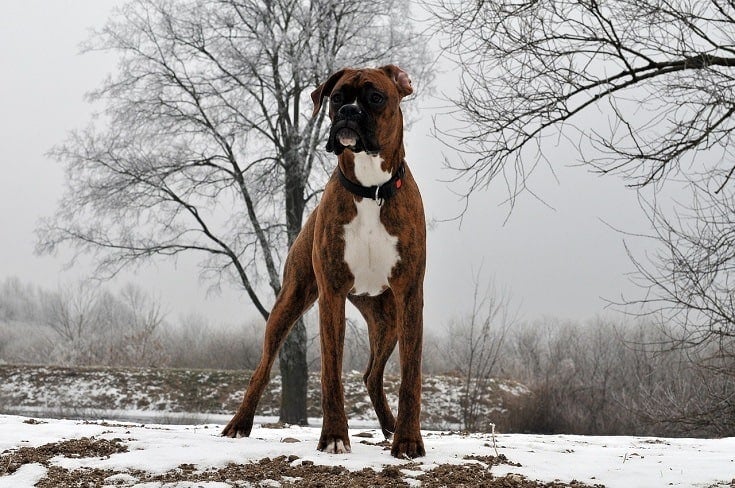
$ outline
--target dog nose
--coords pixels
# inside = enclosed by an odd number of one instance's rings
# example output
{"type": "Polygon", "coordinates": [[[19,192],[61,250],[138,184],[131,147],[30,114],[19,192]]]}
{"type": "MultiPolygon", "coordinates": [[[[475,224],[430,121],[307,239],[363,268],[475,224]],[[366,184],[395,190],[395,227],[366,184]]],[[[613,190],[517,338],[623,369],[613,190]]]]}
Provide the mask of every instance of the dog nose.
{"type": "Polygon", "coordinates": [[[339,108],[338,114],[346,118],[355,117],[360,113],[360,109],[357,105],[353,104],[347,104],[349,105],[344,105],[339,108]]]}

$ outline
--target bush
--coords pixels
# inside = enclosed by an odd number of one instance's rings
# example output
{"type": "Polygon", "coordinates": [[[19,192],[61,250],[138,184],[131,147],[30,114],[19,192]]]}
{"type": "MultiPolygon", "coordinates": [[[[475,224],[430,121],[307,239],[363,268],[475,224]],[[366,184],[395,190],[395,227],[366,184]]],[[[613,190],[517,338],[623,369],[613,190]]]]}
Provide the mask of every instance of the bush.
{"type": "Polygon", "coordinates": [[[224,326],[214,327],[202,316],[187,316],[178,326],[169,326],[162,334],[161,343],[167,366],[178,368],[223,369],[250,370],[254,369],[260,359],[263,332],[262,325],[257,327],[254,323],[238,326],[224,326]]]}

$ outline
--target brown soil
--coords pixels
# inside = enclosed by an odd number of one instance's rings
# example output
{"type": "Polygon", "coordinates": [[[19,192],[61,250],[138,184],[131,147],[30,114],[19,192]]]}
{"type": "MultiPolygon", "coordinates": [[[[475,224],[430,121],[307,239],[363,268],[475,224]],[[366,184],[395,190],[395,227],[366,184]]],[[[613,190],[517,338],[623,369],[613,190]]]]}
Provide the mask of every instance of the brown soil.
{"type": "MultiPolygon", "coordinates": [[[[39,463],[48,468],[47,474],[36,486],[41,488],[72,487],[130,486],[135,483],[156,482],[164,483],[217,481],[226,483],[234,487],[252,484],[259,487],[264,480],[278,481],[282,487],[346,487],[411,486],[404,480],[411,475],[403,470],[418,471],[421,465],[412,463],[401,466],[388,466],[379,471],[368,468],[353,473],[340,466],[319,466],[308,461],[300,462],[298,456],[266,458],[254,463],[232,464],[219,468],[199,470],[194,465],[183,465],[164,474],[155,475],[139,470],[116,471],[97,469],[85,469],[69,470],[51,464],[50,459],[57,456],[74,458],[85,457],[108,457],[115,453],[126,452],[127,448],[120,439],[105,440],[92,437],[47,444],[36,448],[25,447],[0,454],[0,476],[14,473],[22,464],[39,463]]],[[[413,477],[421,482],[422,487],[434,488],[450,486],[454,487],[529,488],[545,487],[552,488],[582,488],[591,486],[579,482],[563,483],[559,482],[543,483],[527,479],[514,473],[503,477],[495,477],[491,471],[492,466],[500,464],[516,465],[502,455],[497,457],[485,456],[471,459],[477,462],[461,465],[441,465],[429,472],[413,477]]]]}
{"type": "Polygon", "coordinates": [[[128,452],[128,447],[122,443],[121,439],[112,439],[112,440],[89,438],[82,438],[46,444],[36,448],[24,447],[15,450],[5,451],[0,455],[0,475],[13,474],[21,465],[32,463],[39,463],[49,467],[49,460],[54,457],[59,456],[70,458],[95,457],[105,458],[115,453],[128,452]]]}

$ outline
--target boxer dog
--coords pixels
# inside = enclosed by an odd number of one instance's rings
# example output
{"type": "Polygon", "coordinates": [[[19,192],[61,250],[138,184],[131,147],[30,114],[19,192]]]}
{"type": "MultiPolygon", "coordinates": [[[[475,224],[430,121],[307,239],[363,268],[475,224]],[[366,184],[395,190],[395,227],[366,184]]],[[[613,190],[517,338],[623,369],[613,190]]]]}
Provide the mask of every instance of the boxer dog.
{"type": "Polygon", "coordinates": [[[328,98],[331,126],[326,150],[337,155],[337,167],[327,183],[321,200],[294,242],[286,259],[282,287],[267,322],[262,357],[253,374],[241,405],[223,432],[226,437],[249,436],[256,407],[266,385],[277,353],[295,321],[318,299],[320,326],[323,424],[317,449],[331,453],[345,453],[351,450],[341,377],[345,328],[345,301],[350,300],[366,319],[369,333],[370,355],[364,380],[384,435],[393,437],[391,454],[396,457],[414,458],[425,455],[419,422],[420,415],[423,289],[425,266],[425,219],[419,190],[404,157],[401,99],[413,92],[409,76],[397,66],[389,65],[378,68],[340,70],[332,75],[312,93],[313,117],[319,113],[324,98],[328,98]],[[398,342],[401,376],[397,419],[388,405],[383,387],[383,375],[386,363],[398,342]]]}

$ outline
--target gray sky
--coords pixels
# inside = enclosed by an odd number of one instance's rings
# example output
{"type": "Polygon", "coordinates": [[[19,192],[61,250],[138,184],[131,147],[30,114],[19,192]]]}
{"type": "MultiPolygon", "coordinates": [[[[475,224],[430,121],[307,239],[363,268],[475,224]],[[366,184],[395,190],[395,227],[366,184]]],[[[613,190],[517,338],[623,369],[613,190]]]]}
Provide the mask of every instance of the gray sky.
{"type": "MultiPolygon", "coordinates": [[[[531,320],[546,316],[583,320],[603,312],[604,298],[615,298],[635,291],[625,274],[632,269],[622,244],[624,237],[601,221],[629,231],[645,230],[645,224],[634,195],[615,177],[600,178],[572,165],[566,154],[550,144],[546,151],[559,181],[545,168],[533,175],[533,187],[553,209],[527,195],[521,196],[507,222],[508,206],[498,206],[507,194],[500,184],[474,196],[460,228],[459,222],[437,223],[428,234],[425,322],[430,328],[439,326],[451,318],[466,313],[471,304],[472,276],[481,271],[481,285],[493,279],[497,288],[507,289],[524,319],[531,320]]],[[[89,28],[102,26],[115,2],[108,0],[10,0],[3,3],[4,14],[0,20],[0,63],[4,72],[0,82],[0,137],[2,142],[0,188],[0,280],[10,276],[51,289],[86,276],[88,269],[83,263],[73,269],[63,269],[68,256],[34,256],[35,228],[40,218],[51,215],[63,190],[63,167],[44,155],[53,145],[62,142],[69,130],[86,126],[94,110],[84,99],[84,94],[99,85],[104,76],[114,70],[115,62],[109,55],[97,53],[79,55],[79,43],[87,38],[89,28]]],[[[195,261],[181,259],[176,263],[161,260],[134,273],[125,273],[110,285],[114,287],[133,280],[160,299],[172,318],[199,312],[232,324],[251,314],[245,296],[232,291],[207,296],[205,284],[199,283],[195,261]]],[[[419,118],[412,126],[406,141],[407,160],[421,187],[428,219],[442,220],[455,216],[464,204],[443,181],[454,176],[442,167],[442,152],[453,157],[430,133],[432,116],[442,101],[420,98],[419,118]]],[[[438,76],[437,92],[451,92],[455,74],[451,71],[438,76]]]]}

